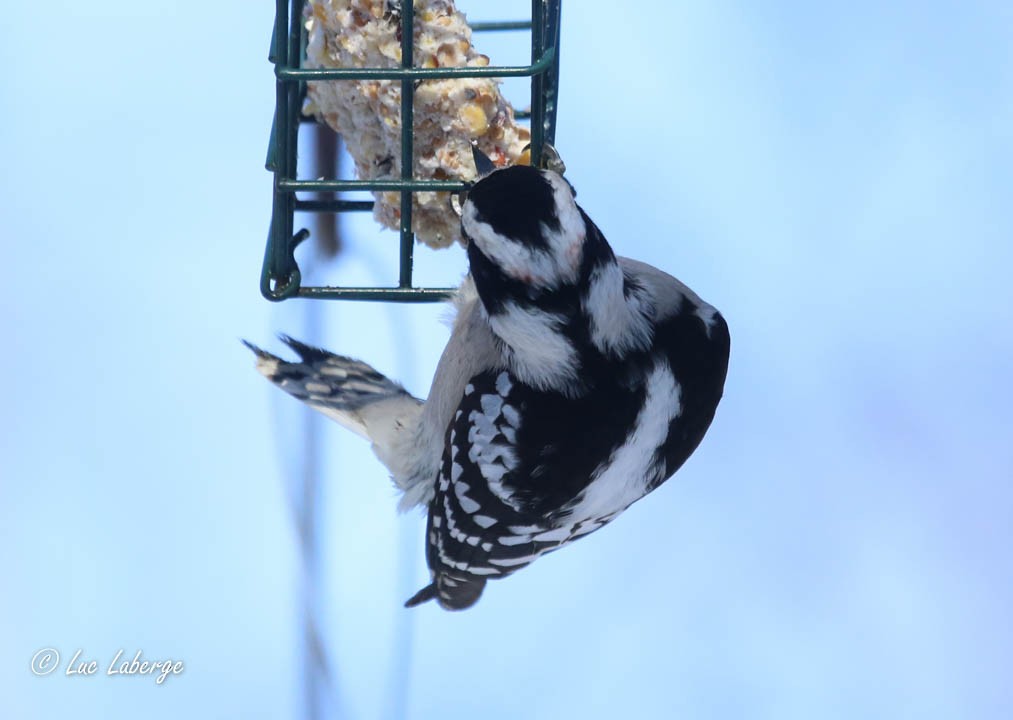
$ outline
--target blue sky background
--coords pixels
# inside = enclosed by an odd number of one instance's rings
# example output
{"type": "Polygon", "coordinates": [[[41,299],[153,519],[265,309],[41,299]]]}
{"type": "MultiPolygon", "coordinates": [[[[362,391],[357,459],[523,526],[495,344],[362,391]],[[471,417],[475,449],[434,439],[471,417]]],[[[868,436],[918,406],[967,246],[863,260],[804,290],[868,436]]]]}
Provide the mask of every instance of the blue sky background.
{"type": "MultiPolygon", "coordinates": [[[[1013,6],[1005,2],[793,3],[614,3],[566,2],[558,143],[582,203],[619,251],[677,274],[726,314],[734,350],[725,398],[707,440],[677,477],[605,530],[491,587],[475,609],[459,614],[399,607],[425,580],[421,517],[394,514],[394,492],[364,444],[335,426],[322,426],[324,487],[318,499],[323,582],[314,596],[330,666],[324,718],[679,717],[706,718],[1007,718],[1013,713],[1013,559],[1013,289],[1013,6]]],[[[301,718],[300,564],[290,502],[306,416],[256,374],[239,336],[277,347],[274,332],[318,336],[328,347],[369,360],[423,395],[447,334],[437,307],[262,301],[257,285],[270,208],[271,177],[262,168],[275,93],[267,54],[273,3],[85,3],[12,4],[1,27],[0,216],[6,272],[0,287],[0,405],[0,716],[7,718],[301,718]],[[103,670],[117,650],[185,661],[185,673],[158,687],[151,678],[32,676],[28,663],[43,646],[98,660],[103,670]]],[[[314,279],[352,283],[395,277],[395,239],[362,217],[347,226],[347,255],[314,279]]],[[[419,273],[434,285],[456,280],[464,270],[463,253],[419,251],[419,273]]],[[[526,3],[460,2],[473,17],[524,18],[526,3]]],[[[480,44],[498,63],[524,59],[518,35],[480,44]]]]}

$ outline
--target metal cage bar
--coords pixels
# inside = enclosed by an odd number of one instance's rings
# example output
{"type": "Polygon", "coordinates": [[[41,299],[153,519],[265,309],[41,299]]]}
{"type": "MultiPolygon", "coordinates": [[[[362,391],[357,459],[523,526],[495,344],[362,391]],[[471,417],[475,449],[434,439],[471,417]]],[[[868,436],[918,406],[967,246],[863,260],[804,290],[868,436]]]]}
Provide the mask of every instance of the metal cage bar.
{"type": "Polygon", "coordinates": [[[452,295],[453,288],[416,287],[413,282],[412,195],[418,191],[457,191],[465,186],[459,181],[422,180],[413,178],[413,115],[415,82],[425,79],[479,77],[531,77],[531,111],[514,113],[518,119],[530,119],[532,163],[539,162],[544,142],[554,142],[559,66],[559,24],[561,0],[532,0],[531,20],[477,23],[471,25],[475,32],[531,31],[531,61],[530,65],[445,68],[413,68],[414,10],[411,0],[402,3],[401,14],[402,60],[400,68],[342,68],[308,69],[301,67],[305,46],[304,12],[305,0],[276,0],[276,12],[269,59],[275,66],[276,104],[265,167],[274,174],[272,214],[261,278],[261,292],[268,300],[279,301],[293,297],[410,302],[440,301],[452,295]],[[337,81],[375,78],[401,81],[401,178],[377,180],[299,180],[297,174],[299,123],[313,121],[300,115],[308,81],[337,81]],[[342,200],[304,200],[297,197],[299,192],[338,192],[343,191],[395,191],[401,194],[401,215],[399,235],[400,263],[396,287],[303,287],[294,254],[296,246],[310,235],[306,228],[294,233],[296,212],[359,212],[373,209],[372,201],[342,200]]]}

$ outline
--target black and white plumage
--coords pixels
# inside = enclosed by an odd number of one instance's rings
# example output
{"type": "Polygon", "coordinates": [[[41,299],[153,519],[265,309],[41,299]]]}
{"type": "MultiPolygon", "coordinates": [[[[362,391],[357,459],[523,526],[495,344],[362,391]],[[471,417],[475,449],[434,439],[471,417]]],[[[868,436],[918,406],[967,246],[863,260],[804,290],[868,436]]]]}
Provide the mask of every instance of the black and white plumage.
{"type": "Polygon", "coordinates": [[[597,227],[575,203],[570,185],[554,172],[519,165],[493,172],[472,186],[461,212],[471,271],[458,294],[455,327],[439,364],[428,399],[423,403],[365,364],[287,340],[302,360],[291,364],[256,348],[259,370],[284,389],[368,438],[404,493],[402,508],[418,504],[428,507],[427,558],[433,581],[408,601],[409,607],[433,598],[446,609],[466,609],[479,598],[488,579],[507,576],[545,554],[602,527],[677,471],[705,436],[723,392],[730,342],[723,316],[676,279],[646,264],[616,256],[597,227]]]}

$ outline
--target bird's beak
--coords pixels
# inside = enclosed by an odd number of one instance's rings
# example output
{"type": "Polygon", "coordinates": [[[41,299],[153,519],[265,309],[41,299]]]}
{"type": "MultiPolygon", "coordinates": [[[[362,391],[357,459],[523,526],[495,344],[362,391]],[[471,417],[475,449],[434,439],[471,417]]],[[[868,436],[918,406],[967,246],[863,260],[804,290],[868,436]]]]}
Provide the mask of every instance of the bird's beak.
{"type": "Polygon", "coordinates": [[[477,144],[473,143],[472,148],[473,159],[475,164],[476,170],[475,179],[466,183],[463,189],[452,194],[450,202],[452,211],[459,217],[462,215],[463,206],[467,198],[468,191],[477,182],[494,171],[496,167],[492,160],[478,148],[477,144]]]}
{"type": "Polygon", "coordinates": [[[476,180],[483,178],[495,170],[496,166],[490,158],[478,148],[477,144],[473,142],[472,147],[473,158],[476,169],[476,180]]]}

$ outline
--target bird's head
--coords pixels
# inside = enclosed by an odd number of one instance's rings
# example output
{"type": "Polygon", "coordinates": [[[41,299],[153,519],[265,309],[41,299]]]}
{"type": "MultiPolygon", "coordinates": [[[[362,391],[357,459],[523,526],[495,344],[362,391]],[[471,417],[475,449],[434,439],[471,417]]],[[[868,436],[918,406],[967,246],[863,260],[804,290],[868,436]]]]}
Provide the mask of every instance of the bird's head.
{"type": "Polygon", "coordinates": [[[562,286],[575,284],[579,278],[587,229],[583,216],[575,201],[572,186],[557,172],[523,165],[518,165],[490,171],[471,186],[461,209],[462,231],[468,242],[469,263],[479,289],[491,282],[508,284],[529,294],[553,291],[562,286]]]}

